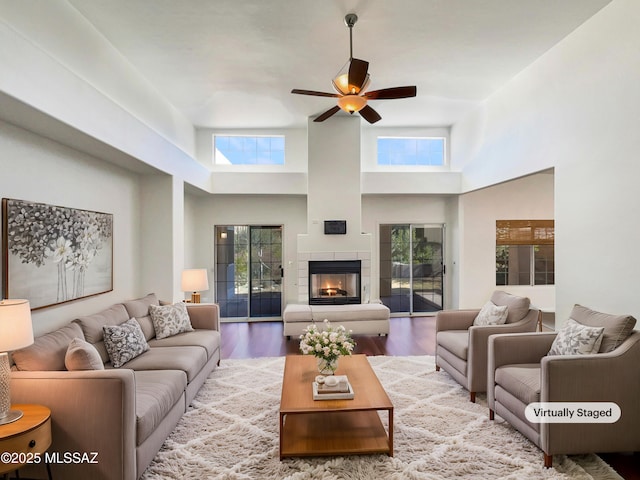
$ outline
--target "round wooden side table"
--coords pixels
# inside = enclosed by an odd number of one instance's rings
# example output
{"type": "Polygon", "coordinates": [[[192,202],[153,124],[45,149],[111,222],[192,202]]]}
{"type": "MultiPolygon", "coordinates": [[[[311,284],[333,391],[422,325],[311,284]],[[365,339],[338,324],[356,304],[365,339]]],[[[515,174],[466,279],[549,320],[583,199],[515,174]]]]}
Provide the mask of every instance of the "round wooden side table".
{"type": "Polygon", "coordinates": [[[26,464],[45,464],[49,479],[52,478],[49,464],[45,460],[44,454],[51,444],[52,440],[51,433],[51,413],[49,408],[40,405],[24,404],[12,405],[12,409],[17,409],[23,411],[23,417],[11,423],[0,425],[0,476],[12,471],[16,471],[26,464]]]}

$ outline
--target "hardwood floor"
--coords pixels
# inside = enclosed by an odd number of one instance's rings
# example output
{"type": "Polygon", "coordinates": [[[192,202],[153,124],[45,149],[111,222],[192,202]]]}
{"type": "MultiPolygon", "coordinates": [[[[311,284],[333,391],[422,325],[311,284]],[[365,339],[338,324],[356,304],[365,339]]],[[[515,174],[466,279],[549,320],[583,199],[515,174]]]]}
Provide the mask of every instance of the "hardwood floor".
{"type": "MultiPolygon", "coordinates": [[[[222,347],[222,359],[268,357],[299,353],[299,338],[288,340],[283,336],[283,326],[281,322],[254,322],[252,323],[221,323],[222,347]]],[[[391,319],[390,334],[384,337],[378,336],[353,336],[357,344],[354,352],[368,355],[386,355],[397,356],[420,355],[435,355],[435,316],[428,317],[395,317],[391,319]]],[[[632,454],[620,453],[600,454],[601,458],[614,468],[625,480],[640,480],[640,451],[632,454]]]]}
{"type": "MultiPolygon", "coordinates": [[[[222,358],[247,358],[277,356],[299,353],[299,338],[293,338],[287,341],[283,334],[283,326],[281,322],[253,322],[251,323],[222,323],[221,332],[223,337],[222,348],[222,358]]],[[[379,336],[367,335],[353,336],[356,342],[355,353],[362,353],[368,355],[392,355],[396,356],[419,355],[435,355],[435,317],[414,317],[412,318],[395,318],[391,320],[390,332],[389,336],[379,336]]]]}

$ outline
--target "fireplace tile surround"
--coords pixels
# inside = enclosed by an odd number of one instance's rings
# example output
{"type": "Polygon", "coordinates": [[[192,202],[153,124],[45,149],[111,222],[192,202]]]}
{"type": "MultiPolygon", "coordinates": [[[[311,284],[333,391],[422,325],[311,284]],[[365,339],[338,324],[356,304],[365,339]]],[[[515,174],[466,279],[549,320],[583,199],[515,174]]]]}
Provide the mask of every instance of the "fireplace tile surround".
{"type": "Polygon", "coordinates": [[[309,300],[309,261],[359,260],[361,261],[361,295],[362,303],[368,303],[370,299],[371,265],[371,252],[367,251],[351,251],[349,252],[299,252],[297,256],[298,270],[297,284],[298,288],[298,303],[308,304],[309,300]]]}

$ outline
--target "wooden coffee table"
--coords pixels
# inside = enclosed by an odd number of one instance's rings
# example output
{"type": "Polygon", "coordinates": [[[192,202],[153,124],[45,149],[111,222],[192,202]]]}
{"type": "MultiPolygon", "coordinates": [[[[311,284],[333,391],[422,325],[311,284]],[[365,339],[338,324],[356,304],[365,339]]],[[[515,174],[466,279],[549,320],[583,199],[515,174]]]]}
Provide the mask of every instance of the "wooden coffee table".
{"type": "Polygon", "coordinates": [[[393,457],[393,405],[370,365],[365,355],[356,355],[340,357],[337,375],[347,375],[354,392],[354,398],[350,400],[313,400],[312,383],[318,374],[315,357],[308,355],[287,355],[285,363],[279,419],[280,437],[280,458],[298,456],[322,456],[385,453],[393,457]],[[388,431],[384,428],[378,411],[388,411],[388,431]]]}

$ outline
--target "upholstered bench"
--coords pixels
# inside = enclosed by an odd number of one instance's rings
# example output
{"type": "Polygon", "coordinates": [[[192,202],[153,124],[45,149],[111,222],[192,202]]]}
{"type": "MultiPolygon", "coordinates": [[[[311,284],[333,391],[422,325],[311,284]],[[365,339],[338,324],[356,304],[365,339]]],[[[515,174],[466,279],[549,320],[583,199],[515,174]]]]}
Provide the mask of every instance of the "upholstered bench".
{"type": "Polygon", "coordinates": [[[351,330],[353,334],[370,334],[385,335],[389,333],[390,323],[390,309],[381,303],[369,303],[365,304],[321,305],[288,304],[283,313],[284,335],[288,337],[299,336],[310,323],[321,323],[326,319],[336,325],[343,325],[347,330],[351,330]]]}

